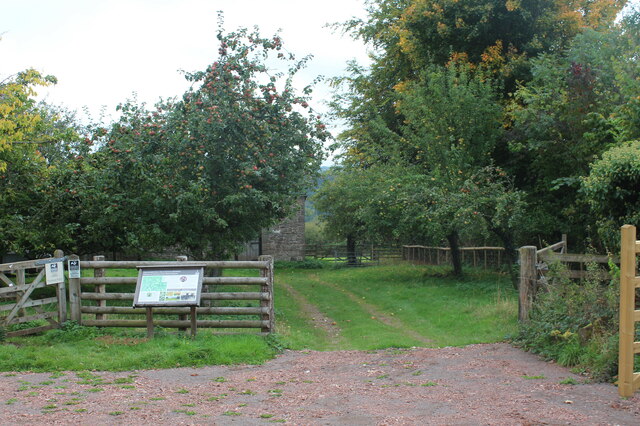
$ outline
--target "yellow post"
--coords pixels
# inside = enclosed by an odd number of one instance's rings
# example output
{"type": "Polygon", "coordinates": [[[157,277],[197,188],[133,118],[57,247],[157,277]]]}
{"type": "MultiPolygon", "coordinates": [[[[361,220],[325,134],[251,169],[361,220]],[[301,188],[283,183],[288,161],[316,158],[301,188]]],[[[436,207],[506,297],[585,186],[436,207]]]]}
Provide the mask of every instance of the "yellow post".
{"type": "Polygon", "coordinates": [[[621,229],[620,283],[620,316],[619,349],[618,389],[620,397],[629,397],[633,395],[634,391],[634,386],[633,382],[634,374],[634,351],[635,329],[634,313],[635,307],[635,290],[634,281],[636,274],[636,226],[624,225],[621,229]]]}

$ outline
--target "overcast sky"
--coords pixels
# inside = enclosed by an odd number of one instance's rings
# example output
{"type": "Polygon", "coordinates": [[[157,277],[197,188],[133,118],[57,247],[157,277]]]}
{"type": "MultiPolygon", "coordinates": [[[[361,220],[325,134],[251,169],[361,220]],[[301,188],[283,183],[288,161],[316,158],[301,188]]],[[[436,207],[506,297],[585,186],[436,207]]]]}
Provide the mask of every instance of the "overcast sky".
{"type": "MultiPolygon", "coordinates": [[[[324,27],[328,23],[345,21],[354,16],[364,17],[363,0],[114,0],[0,0],[0,80],[21,70],[32,67],[46,74],[56,75],[59,82],[54,88],[38,91],[51,103],[80,111],[85,106],[89,108],[94,119],[98,118],[101,107],[105,107],[107,114],[114,114],[116,105],[131,97],[136,91],[138,100],[153,104],[161,97],[166,98],[182,94],[188,86],[180,70],[191,71],[202,70],[217,58],[217,10],[223,10],[226,31],[258,25],[263,35],[272,35],[280,28],[285,48],[300,57],[310,53],[315,57],[301,77],[305,86],[318,75],[329,77],[343,74],[348,60],[355,59],[366,64],[367,58],[364,45],[324,27]]],[[[322,85],[316,92],[313,106],[323,111],[322,101],[329,98],[329,89],[322,85]]]]}
{"type": "MultiPolygon", "coordinates": [[[[300,87],[308,84],[318,75],[329,77],[343,74],[348,60],[354,59],[367,64],[367,52],[362,44],[325,27],[326,23],[343,22],[353,17],[365,17],[363,0],[73,0],[0,0],[0,81],[21,70],[32,67],[46,74],[56,75],[59,82],[55,87],[38,91],[48,102],[80,111],[87,106],[94,120],[98,120],[103,106],[108,118],[114,116],[116,105],[127,100],[136,91],[138,100],[153,105],[160,97],[165,98],[181,95],[188,86],[180,70],[191,71],[202,70],[217,58],[217,10],[224,11],[226,31],[258,25],[263,35],[271,35],[280,28],[286,49],[301,57],[313,53],[314,59],[301,76],[300,87]]],[[[313,107],[321,112],[327,109],[322,103],[330,98],[329,88],[324,84],[316,89],[313,107]]],[[[631,0],[636,6],[640,0],[631,0]]]]}

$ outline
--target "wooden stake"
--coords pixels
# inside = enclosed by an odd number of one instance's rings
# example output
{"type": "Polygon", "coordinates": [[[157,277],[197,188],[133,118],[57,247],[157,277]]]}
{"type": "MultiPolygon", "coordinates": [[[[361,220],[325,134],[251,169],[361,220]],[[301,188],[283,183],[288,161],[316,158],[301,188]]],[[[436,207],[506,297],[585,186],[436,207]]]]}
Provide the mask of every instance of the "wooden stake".
{"type": "MultiPolygon", "coordinates": [[[[67,321],[67,309],[66,288],[64,278],[63,281],[56,285],[56,293],[58,301],[58,323],[61,324],[67,321]]],[[[61,249],[54,250],[54,257],[59,258],[64,258],[64,253],[61,249]]]]}
{"type": "MultiPolygon", "coordinates": [[[[81,291],[80,278],[69,278],[69,300],[71,320],[75,321],[79,324],[81,324],[82,317],[81,312],[81,301],[80,297],[81,291]]],[[[71,260],[79,260],[79,257],[76,255],[70,255],[69,258],[71,260]]]]}
{"type": "Polygon", "coordinates": [[[633,282],[636,275],[636,227],[629,225],[624,225],[621,229],[620,283],[620,298],[619,359],[618,388],[620,397],[629,397],[633,395],[635,389],[633,385],[634,367],[634,351],[635,329],[634,315],[635,305],[635,288],[633,282]]]}
{"type": "Polygon", "coordinates": [[[271,256],[264,255],[259,257],[259,261],[269,262],[266,268],[260,270],[261,277],[267,278],[267,282],[261,286],[261,291],[270,295],[269,299],[261,301],[260,307],[268,308],[269,314],[265,314],[261,315],[261,320],[268,321],[269,326],[261,329],[262,333],[275,333],[274,292],[273,280],[274,276],[273,265],[273,257],[271,256]]]}
{"type": "Polygon", "coordinates": [[[537,279],[536,262],[536,252],[537,250],[535,246],[525,246],[520,248],[520,273],[519,296],[519,321],[526,322],[529,320],[529,313],[531,309],[533,301],[537,279]]]}
{"type": "Polygon", "coordinates": [[[150,339],[154,337],[154,333],[153,316],[152,307],[147,307],[146,310],[146,318],[147,334],[147,338],[149,338],[150,339]]]}
{"type": "Polygon", "coordinates": [[[196,306],[191,306],[190,314],[191,326],[191,337],[195,339],[197,328],[197,311],[196,306]]]}
{"type": "MultiPolygon", "coordinates": [[[[98,278],[99,277],[105,277],[105,270],[102,268],[94,268],[94,277],[98,278]]],[[[95,285],[95,293],[106,293],[106,286],[102,284],[98,284],[100,285],[95,285]]],[[[106,256],[101,255],[92,257],[94,261],[104,261],[106,256]]],[[[97,302],[97,306],[102,307],[108,306],[106,300],[100,300],[97,302]]],[[[103,320],[107,317],[103,314],[96,314],[96,320],[103,320]]]]}

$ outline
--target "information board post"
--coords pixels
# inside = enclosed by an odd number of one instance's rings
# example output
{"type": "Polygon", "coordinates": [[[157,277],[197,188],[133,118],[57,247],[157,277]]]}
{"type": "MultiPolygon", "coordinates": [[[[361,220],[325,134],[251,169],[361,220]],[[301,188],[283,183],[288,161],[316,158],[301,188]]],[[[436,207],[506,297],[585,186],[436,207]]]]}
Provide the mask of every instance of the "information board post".
{"type": "Polygon", "coordinates": [[[153,307],[147,307],[146,309],[147,333],[147,338],[151,339],[154,335],[153,315],[152,308],[153,307]]]}
{"type": "MultiPolygon", "coordinates": [[[[184,255],[178,255],[180,256],[176,256],[176,261],[179,262],[186,262],[188,259],[188,257],[184,255]]],[[[179,320],[185,321],[187,320],[187,316],[186,314],[182,315],[182,314],[178,316],[179,320]]],[[[179,331],[184,332],[186,331],[186,327],[184,328],[178,328],[179,331]]]]}
{"type": "Polygon", "coordinates": [[[197,318],[196,307],[192,305],[190,314],[191,324],[191,337],[194,338],[196,334],[197,328],[197,318]]]}

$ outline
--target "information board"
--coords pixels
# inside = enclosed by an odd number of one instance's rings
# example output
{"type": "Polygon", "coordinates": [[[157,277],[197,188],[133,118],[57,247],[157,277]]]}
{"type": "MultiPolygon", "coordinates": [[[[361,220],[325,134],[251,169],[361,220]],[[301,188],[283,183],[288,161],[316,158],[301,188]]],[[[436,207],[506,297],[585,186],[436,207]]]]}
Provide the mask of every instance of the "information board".
{"type": "Polygon", "coordinates": [[[134,301],[134,307],[155,306],[198,306],[200,303],[203,273],[203,266],[190,266],[181,267],[138,267],[139,271],[134,301]]]}

